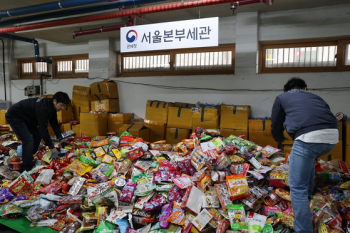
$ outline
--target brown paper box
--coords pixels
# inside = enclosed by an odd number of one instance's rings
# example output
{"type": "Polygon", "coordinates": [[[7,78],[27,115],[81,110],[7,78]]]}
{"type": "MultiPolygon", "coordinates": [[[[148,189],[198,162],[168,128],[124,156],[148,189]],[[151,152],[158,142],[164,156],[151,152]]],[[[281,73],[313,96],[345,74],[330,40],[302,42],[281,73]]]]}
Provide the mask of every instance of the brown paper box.
{"type": "Polygon", "coordinates": [[[340,140],[335,146],[332,151],[331,150],[328,154],[324,155],[317,160],[319,160],[321,159],[325,161],[329,161],[335,159],[343,160],[343,142],[340,140]]]}
{"type": "Polygon", "coordinates": [[[145,141],[149,141],[149,138],[150,130],[143,126],[139,125],[123,124],[119,129],[119,131],[117,131],[119,134],[120,136],[123,132],[127,131],[134,136],[142,138],[145,141]]]}
{"type": "Polygon", "coordinates": [[[108,99],[106,95],[99,94],[96,94],[92,95],[91,107],[91,111],[105,110],[105,111],[110,112],[119,112],[119,99],[108,99]]]}
{"type": "Polygon", "coordinates": [[[133,120],[134,118],[134,113],[123,113],[125,114],[117,113],[111,113],[109,114],[108,115],[108,132],[118,132],[120,127],[124,125],[125,124],[130,124],[130,119],[133,120]]]}
{"type": "Polygon", "coordinates": [[[350,145],[346,145],[345,150],[345,161],[348,167],[350,168],[350,145]]]}
{"type": "Polygon", "coordinates": [[[185,103],[179,102],[175,102],[174,107],[189,108],[191,108],[195,106],[195,104],[185,103]]]}
{"type": "Polygon", "coordinates": [[[231,135],[238,136],[242,135],[246,135],[246,136],[242,138],[246,139],[250,138],[248,136],[248,130],[232,129],[220,129],[220,135],[224,137],[229,137],[231,135]]]}
{"type": "Polygon", "coordinates": [[[73,120],[73,111],[71,106],[70,106],[68,107],[67,107],[61,111],[56,113],[58,114],[57,115],[58,123],[67,123],[73,120]]]}
{"type": "Polygon", "coordinates": [[[76,105],[74,106],[73,107],[73,112],[74,118],[75,120],[79,120],[80,122],[80,115],[81,113],[85,113],[90,111],[90,107],[76,105]]]}
{"type": "Polygon", "coordinates": [[[169,107],[168,114],[168,123],[167,123],[169,128],[175,128],[188,129],[192,129],[192,113],[191,109],[187,108],[177,107],[169,107]]]}
{"type": "Polygon", "coordinates": [[[277,143],[273,138],[272,136],[264,136],[264,135],[263,131],[249,131],[249,140],[260,146],[264,147],[268,145],[270,145],[276,148],[277,148],[278,144],[277,143]]]}
{"type": "Polygon", "coordinates": [[[248,129],[248,122],[250,111],[250,106],[229,105],[225,105],[223,104],[222,103],[221,108],[220,128],[235,129],[241,129],[245,130],[248,129]]]}
{"type": "Polygon", "coordinates": [[[0,125],[4,125],[9,123],[6,121],[5,115],[7,111],[6,109],[2,109],[1,111],[0,109],[0,125]]]}
{"type": "Polygon", "coordinates": [[[190,135],[190,130],[188,129],[170,128],[168,127],[166,131],[166,143],[169,144],[176,144],[180,142],[184,139],[188,139],[190,135]]]}
{"type": "Polygon", "coordinates": [[[162,122],[153,121],[146,119],[144,121],[144,126],[150,129],[150,142],[156,142],[154,141],[164,140],[165,138],[166,124],[165,124],[162,122]]]}
{"type": "Polygon", "coordinates": [[[113,99],[115,98],[119,98],[118,91],[117,83],[113,81],[108,81],[108,79],[106,79],[101,82],[97,82],[93,83],[90,85],[91,89],[91,94],[103,94],[107,96],[107,98],[113,99]]]}
{"type": "Polygon", "coordinates": [[[79,86],[75,85],[73,86],[73,90],[72,92],[73,96],[76,95],[83,95],[87,96],[91,95],[91,91],[90,87],[83,86],[79,86]]]}
{"type": "Polygon", "coordinates": [[[145,119],[152,121],[163,122],[161,123],[166,124],[168,120],[168,108],[173,106],[175,104],[166,102],[154,101],[148,100],[146,106],[146,114],[145,119]]]}
{"type": "Polygon", "coordinates": [[[219,127],[219,116],[217,110],[218,109],[206,108],[201,108],[200,107],[199,112],[193,112],[192,115],[192,128],[193,130],[198,127],[203,127],[203,129],[218,129],[219,127]]]}
{"type": "Polygon", "coordinates": [[[88,137],[90,137],[101,136],[106,135],[107,129],[107,113],[94,114],[92,113],[81,113],[80,118],[81,116],[80,125],[81,129],[81,133],[82,133],[88,137]]]}
{"type": "Polygon", "coordinates": [[[61,126],[61,130],[62,134],[64,132],[66,132],[70,130],[74,131],[74,132],[77,137],[81,137],[80,128],[80,124],[74,125],[69,124],[71,123],[64,123],[66,124],[62,124],[61,126]]]}

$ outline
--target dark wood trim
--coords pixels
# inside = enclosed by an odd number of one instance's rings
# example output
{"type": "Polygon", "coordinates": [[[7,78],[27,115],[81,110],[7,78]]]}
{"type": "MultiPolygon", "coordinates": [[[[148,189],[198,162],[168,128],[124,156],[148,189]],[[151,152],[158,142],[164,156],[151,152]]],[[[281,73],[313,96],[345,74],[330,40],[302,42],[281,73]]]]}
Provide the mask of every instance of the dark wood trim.
{"type": "Polygon", "coordinates": [[[54,66],[53,67],[52,72],[54,75],[53,79],[63,79],[82,78],[87,78],[89,77],[89,73],[75,73],[75,61],[78,60],[85,60],[85,59],[89,60],[89,58],[88,54],[84,54],[82,55],[78,55],[62,56],[58,56],[53,58],[53,62],[54,66]],[[72,74],[65,75],[57,73],[57,63],[60,61],[72,61],[72,74]]]}
{"type": "Polygon", "coordinates": [[[259,73],[280,73],[319,72],[329,72],[350,71],[350,66],[345,66],[345,60],[344,62],[345,54],[345,45],[350,43],[350,37],[341,37],[339,38],[328,38],[312,39],[294,40],[276,41],[264,42],[260,42],[259,49],[259,73]],[[308,47],[329,46],[333,46],[337,46],[337,60],[335,66],[327,67],[286,67],[266,68],[266,50],[269,49],[285,48],[308,47]]]}
{"type": "Polygon", "coordinates": [[[153,76],[167,76],[190,75],[201,75],[224,74],[234,74],[235,62],[235,44],[230,44],[228,45],[223,45],[212,47],[197,48],[168,50],[154,51],[140,52],[134,53],[117,53],[118,56],[120,54],[120,59],[117,59],[117,68],[120,64],[121,68],[121,72],[117,75],[120,77],[130,77],[153,76]],[[212,52],[218,52],[221,51],[232,51],[232,69],[215,69],[191,70],[175,70],[174,67],[175,58],[176,54],[183,53],[189,53],[212,52]],[[152,71],[146,72],[148,71],[136,72],[124,72],[124,57],[154,56],[155,55],[170,55],[170,67],[169,71],[152,71]]]}
{"type": "MultiPolygon", "coordinates": [[[[35,58],[27,58],[23,59],[17,59],[18,73],[18,78],[21,79],[39,79],[40,77],[40,75],[36,75],[36,67],[35,65],[37,61],[36,62],[35,58]],[[33,72],[32,75],[23,75],[22,64],[24,63],[30,63],[32,64],[32,68],[33,72]]],[[[47,70],[46,74],[49,74],[49,64],[47,63],[46,62],[47,70]]]]}

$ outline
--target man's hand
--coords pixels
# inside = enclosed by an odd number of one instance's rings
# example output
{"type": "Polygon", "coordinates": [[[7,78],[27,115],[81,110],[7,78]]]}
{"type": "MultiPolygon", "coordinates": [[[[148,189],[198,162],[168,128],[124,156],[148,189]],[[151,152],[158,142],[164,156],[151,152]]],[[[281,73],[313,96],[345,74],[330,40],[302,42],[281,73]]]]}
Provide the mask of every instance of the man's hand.
{"type": "Polygon", "coordinates": [[[51,150],[52,153],[51,158],[52,160],[56,160],[59,159],[59,155],[58,157],[59,153],[56,148],[51,150]]]}

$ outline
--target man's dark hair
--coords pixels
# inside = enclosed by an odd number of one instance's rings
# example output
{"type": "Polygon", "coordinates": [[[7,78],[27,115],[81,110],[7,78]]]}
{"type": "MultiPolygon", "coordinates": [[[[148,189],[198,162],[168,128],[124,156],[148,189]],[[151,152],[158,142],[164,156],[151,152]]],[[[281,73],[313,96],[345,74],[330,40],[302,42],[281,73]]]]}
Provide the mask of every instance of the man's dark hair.
{"type": "Polygon", "coordinates": [[[62,103],[68,105],[70,103],[70,99],[67,93],[63,92],[59,92],[61,91],[57,92],[53,95],[53,97],[52,98],[57,100],[57,103],[62,103]]]}
{"type": "Polygon", "coordinates": [[[307,86],[304,80],[297,77],[292,77],[294,78],[289,79],[287,83],[284,86],[284,92],[286,92],[292,89],[305,89],[307,86]]]}

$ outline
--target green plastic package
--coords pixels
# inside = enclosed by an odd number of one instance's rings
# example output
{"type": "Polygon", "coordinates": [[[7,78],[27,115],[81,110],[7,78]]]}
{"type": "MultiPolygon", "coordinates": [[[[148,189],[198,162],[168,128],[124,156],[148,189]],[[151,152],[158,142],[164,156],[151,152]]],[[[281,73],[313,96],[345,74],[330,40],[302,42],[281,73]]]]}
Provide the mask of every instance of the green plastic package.
{"type": "Polygon", "coordinates": [[[242,204],[228,204],[227,206],[228,214],[231,226],[231,229],[235,231],[239,231],[242,229],[248,229],[248,227],[246,223],[246,217],[244,207],[242,204]]]}

